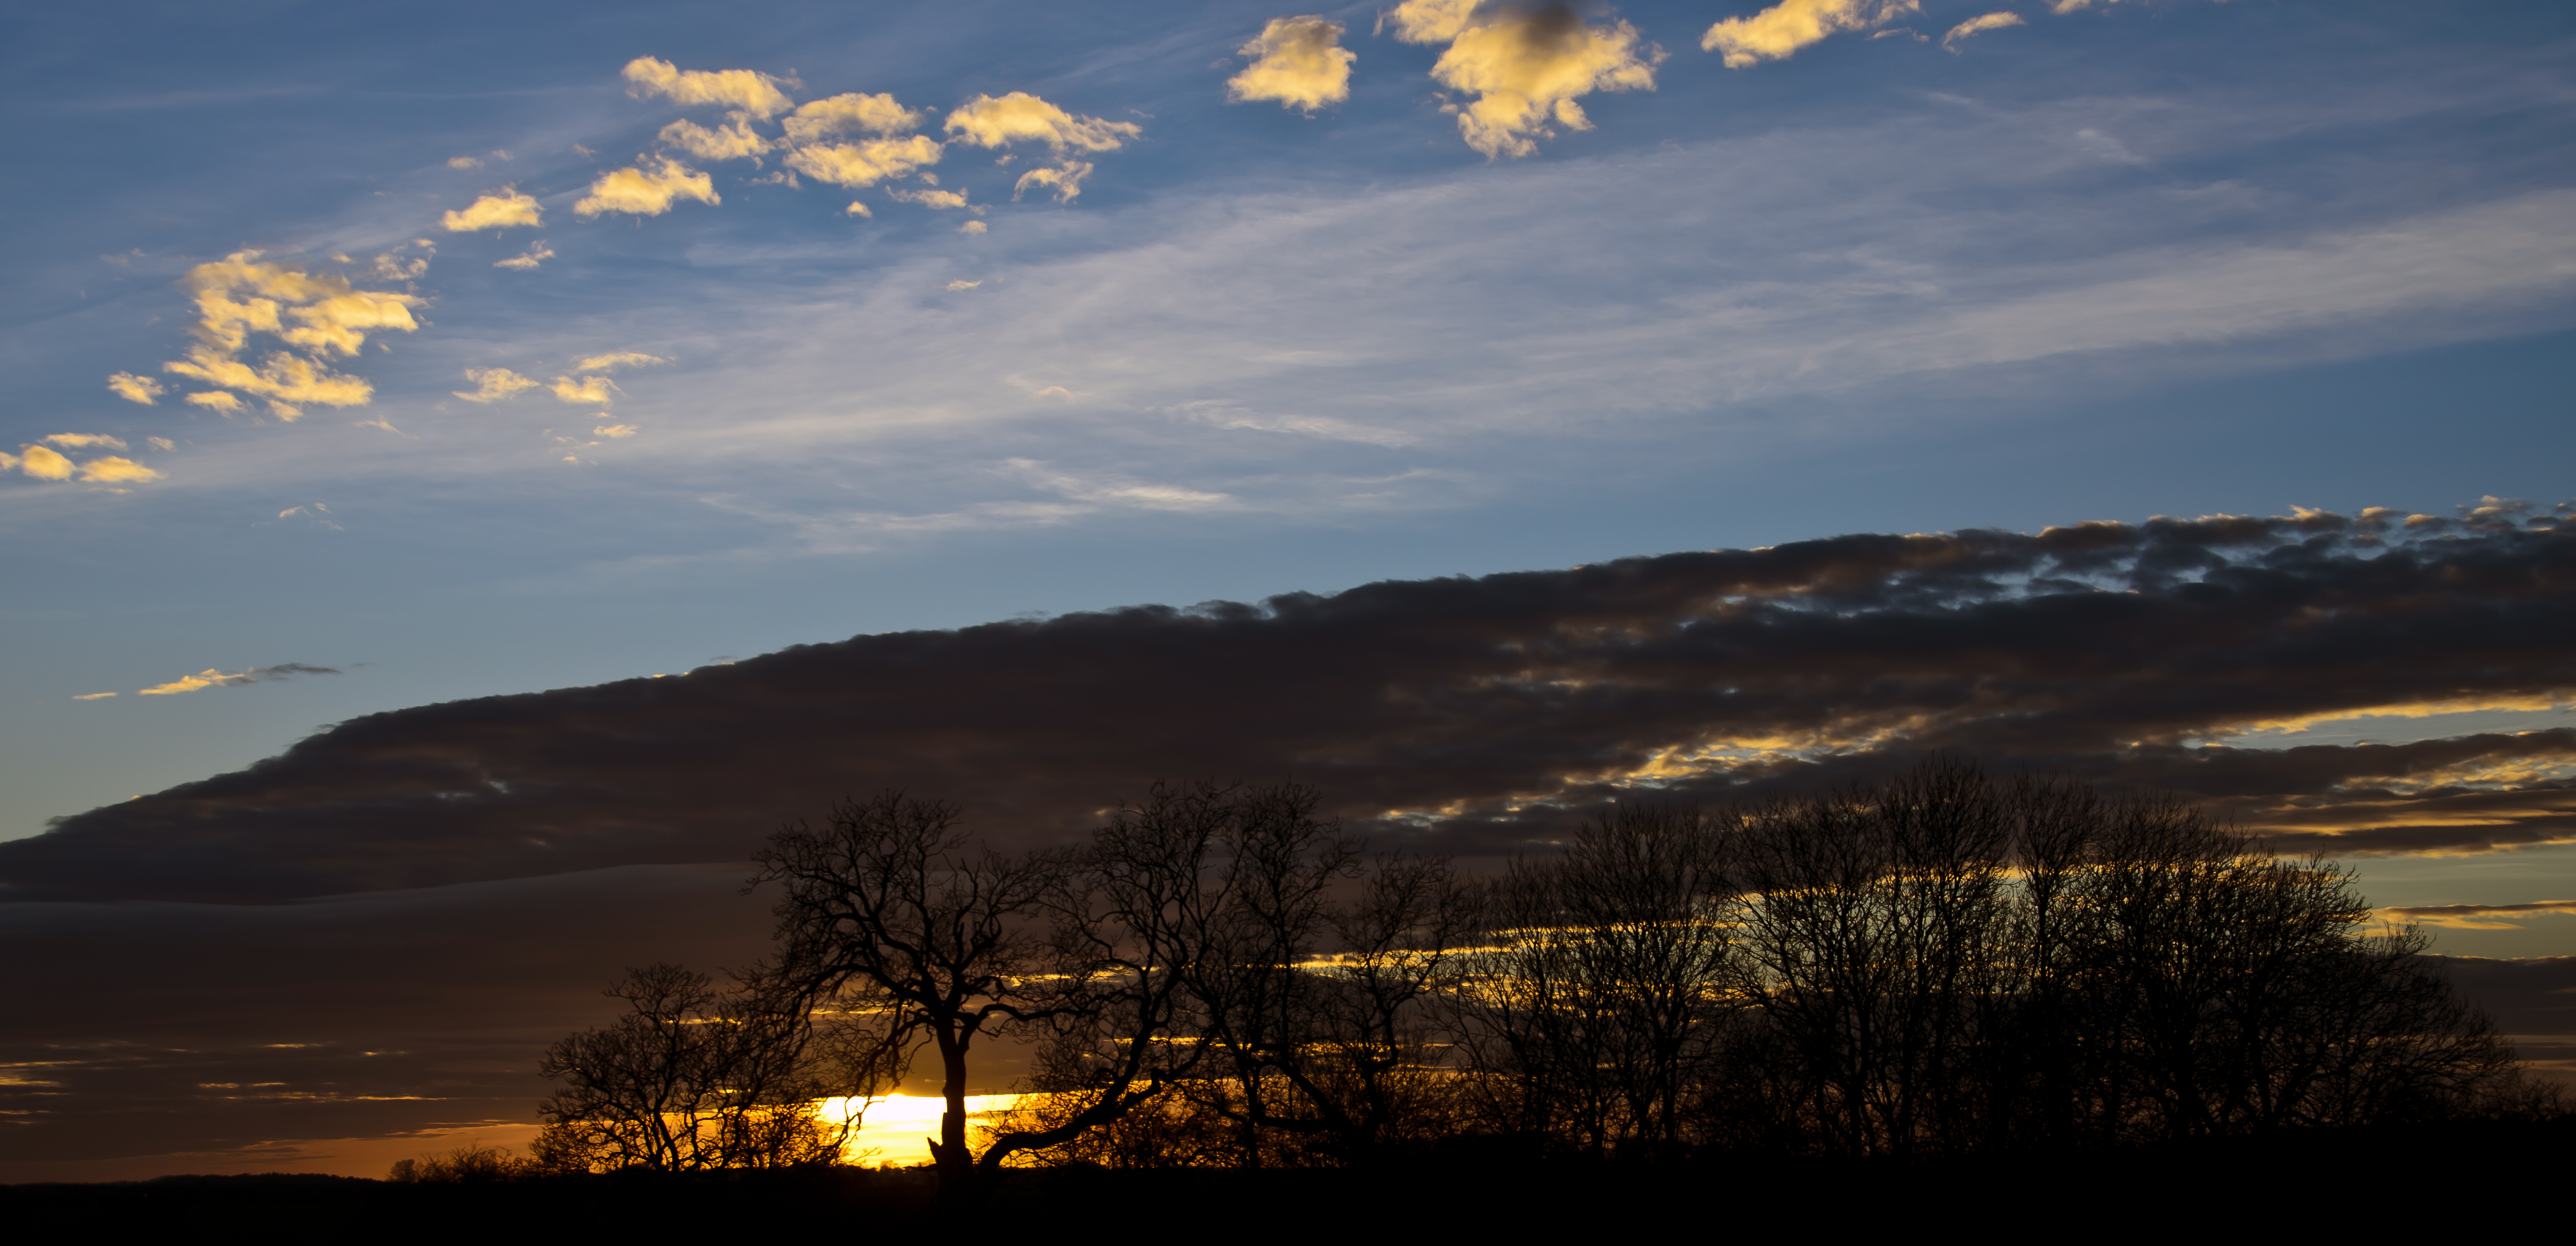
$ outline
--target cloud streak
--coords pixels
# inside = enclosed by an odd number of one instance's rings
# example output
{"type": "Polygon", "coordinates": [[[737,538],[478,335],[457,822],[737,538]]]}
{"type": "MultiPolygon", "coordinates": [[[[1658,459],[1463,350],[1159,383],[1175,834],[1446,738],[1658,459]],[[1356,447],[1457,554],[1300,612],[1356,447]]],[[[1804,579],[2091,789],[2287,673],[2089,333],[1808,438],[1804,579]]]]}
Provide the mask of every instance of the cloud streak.
{"type": "MultiPolygon", "coordinates": [[[[253,768],[67,818],[47,835],[0,845],[0,878],[20,896],[241,900],[456,882],[623,864],[737,860],[766,827],[883,785],[961,794],[998,835],[1039,843],[1082,827],[1102,803],[1159,775],[1298,776],[1320,784],[1359,825],[1469,856],[1515,852],[1623,794],[1720,802],[1882,773],[1937,751],[2186,796],[2295,852],[2463,852],[2576,839],[2576,728],[2269,750],[2201,744],[2245,724],[2476,695],[2531,696],[2576,686],[2562,621],[2576,605],[2576,526],[2527,512],[2420,524],[2316,513],[2083,524],[2031,534],[1857,535],[1763,549],[1677,554],[1562,571],[1368,586],[1339,594],[1121,611],[812,645],[679,677],[424,707],[349,721],[253,768]]],[[[1217,495],[1025,464],[1014,470],[1070,504],[1194,510],[1224,503],[1217,495]]]]}

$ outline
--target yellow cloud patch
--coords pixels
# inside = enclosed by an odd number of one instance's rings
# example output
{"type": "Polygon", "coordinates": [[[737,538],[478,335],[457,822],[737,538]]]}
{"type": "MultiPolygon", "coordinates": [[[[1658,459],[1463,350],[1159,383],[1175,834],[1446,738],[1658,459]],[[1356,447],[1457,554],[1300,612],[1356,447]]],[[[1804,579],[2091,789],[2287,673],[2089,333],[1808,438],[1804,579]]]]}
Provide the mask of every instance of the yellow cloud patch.
{"type": "Polygon", "coordinates": [[[479,369],[469,368],[464,370],[464,376],[478,387],[471,391],[451,391],[455,397],[474,403],[486,404],[507,399],[527,390],[538,387],[540,383],[506,368],[479,369]]]}
{"type": "Polygon", "coordinates": [[[1701,41],[1702,50],[1722,53],[1726,68],[1745,68],[1767,60],[1787,59],[1799,50],[1836,33],[1875,28],[1902,16],[1920,13],[1919,0],[1785,0],[1751,16],[1721,20],[1707,29],[1701,41]]]}
{"type": "Polygon", "coordinates": [[[576,214],[588,219],[608,211],[647,216],[663,214],[677,199],[692,199],[712,205],[721,203],[708,174],[691,170],[677,162],[664,157],[651,172],[640,165],[605,174],[591,186],[589,195],[573,205],[576,214]]]}
{"type": "Polygon", "coordinates": [[[551,386],[552,393],[561,401],[572,404],[603,405],[611,401],[610,396],[615,387],[605,376],[585,376],[577,379],[567,376],[558,376],[551,386]]]}
{"type": "Polygon", "coordinates": [[[118,483],[161,479],[165,473],[141,465],[119,456],[105,456],[82,464],[80,479],[84,481],[102,483],[118,483]]]}
{"type": "Polygon", "coordinates": [[[175,443],[169,439],[155,436],[146,438],[148,445],[157,450],[167,452],[175,450],[175,443]]]}
{"type": "Polygon", "coordinates": [[[1120,148],[1124,140],[1142,134],[1140,125],[1076,115],[1031,94],[1015,91],[998,98],[979,94],[949,115],[943,129],[985,148],[997,148],[1022,140],[1042,141],[1055,150],[1104,151],[1120,148]]]}
{"type": "Polygon", "coordinates": [[[483,167],[483,163],[480,159],[469,156],[458,156],[449,158],[446,163],[451,169],[462,170],[471,170],[483,167]]]}
{"type": "Polygon", "coordinates": [[[193,405],[203,406],[229,416],[241,410],[243,404],[237,396],[229,392],[219,390],[188,394],[184,400],[193,405]]]}
{"type": "Polygon", "coordinates": [[[764,120],[790,108],[793,102],[776,86],[780,79],[752,70],[682,71],[672,64],[649,56],[633,60],[623,67],[622,76],[630,82],[630,94],[643,96],[663,95],[682,105],[714,105],[732,108],[764,120]]]}
{"type": "Polygon", "coordinates": [[[711,129],[680,119],[664,127],[657,136],[660,142],[705,160],[725,160],[755,157],[769,151],[772,145],[768,139],[752,131],[746,122],[736,121],[711,129]]]}
{"type": "Polygon", "coordinates": [[[670,363],[669,359],[641,352],[624,351],[583,357],[573,364],[573,372],[582,373],[610,371],[620,367],[664,365],[670,363]]]}
{"type": "Polygon", "coordinates": [[[1013,197],[1015,201],[1033,185],[1051,188],[1059,202],[1068,203],[1079,195],[1081,181],[1093,171],[1094,166],[1090,162],[1066,161],[1061,166],[1033,169],[1021,176],[1015,183],[1013,197]]]}
{"type": "Polygon", "coordinates": [[[1576,98],[1595,91],[1654,90],[1653,67],[1664,55],[1625,20],[1595,27],[1567,5],[1489,10],[1438,0],[1409,0],[1392,14],[1399,38],[1415,43],[1450,43],[1431,71],[1436,82],[1477,97],[1465,105],[1451,105],[1467,144],[1490,157],[1534,155],[1538,138],[1552,137],[1554,124],[1578,131],[1592,126],[1576,98]]]}
{"type": "Polygon", "coordinates": [[[784,160],[790,168],[827,183],[860,188],[937,163],[945,152],[941,143],[927,136],[915,135],[908,138],[870,140],[855,144],[819,144],[800,147],[784,160]]]}
{"type": "Polygon", "coordinates": [[[146,405],[154,405],[156,397],[166,390],[157,380],[119,371],[108,378],[107,389],[126,400],[146,405]]]}
{"type": "Polygon", "coordinates": [[[184,676],[174,681],[138,690],[138,695],[152,696],[171,695],[213,687],[256,682],[256,672],[248,670],[238,673],[227,673],[211,668],[197,674],[184,676]]]}
{"type": "Polygon", "coordinates": [[[103,446],[122,451],[129,449],[127,443],[113,435],[77,433],[60,433],[46,436],[43,440],[53,445],[76,449],[103,446]]]}
{"type": "Polygon", "coordinates": [[[924,114],[901,107],[890,93],[869,94],[849,93],[809,102],[799,107],[782,122],[787,142],[798,145],[813,144],[845,133],[862,132],[885,136],[907,134],[919,127],[924,114]]]}
{"type": "Polygon", "coordinates": [[[1989,31],[2025,25],[2025,18],[2006,10],[1986,14],[1958,23],[1944,35],[1941,44],[1945,49],[1956,50],[1951,46],[1958,41],[1989,31]]]}
{"type": "Polygon", "coordinates": [[[79,701],[89,701],[116,697],[117,693],[112,691],[98,693],[74,695],[71,699],[79,701]]]}
{"type": "Polygon", "coordinates": [[[25,445],[16,460],[16,468],[27,476],[39,479],[56,480],[68,479],[75,468],[71,460],[43,445],[25,445]]]}
{"type": "Polygon", "coordinates": [[[484,194],[463,210],[443,213],[442,226],[451,233],[536,225],[541,223],[542,207],[533,197],[506,186],[497,192],[484,194]]]}
{"type": "Polygon", "coordinates": [[[372,386],[362,379],[335,373],[309,360],[279,351],[255,368],[236,358],[254,333],[266,333],[317,355],[355,356],[370,331],[387,328],[409,333],[419,327],[409,309],[424,302],[416,295],[354,289],[344,277],[314,275],[288,265],[264,261],[259,251],[245,251],[192,268],[186,280],[195,291],[199,320],[193,331],[199,341],[184,360],[164,363],[163,370],[287,404],[362,405],[371,400],[372,386]]]}
{"type": "Polygon", "coordinates": [[[1349,99],[1349,77],[1356,54],[1337,45],[1345,26],[1317,15],[1271,19],[1260,35],[1240,47],[1237,54],[1252,58],[1251,64],[1227,82],[1229,102],[1275,101],[1311,114],[1321,107],[1349,99]]]}
{"type": "Polygon", "coordinates": [[[639,430],[632,425],[620,424],[605,424],[594,427],[593,432],[595,436],[613,439],[626,438],[636,435],[639,430]]]}
{"type": "Polygon", "coordinates": [[[521,255],[494,262],[492,267],[522,271],[533,270],[539,267],[543,260],[553,258],[556,253],[545,246],[542,239],[521,255]]]}
{"type": "Polygon", "coordinates": [[[982,235],[988,232],[987,224],[980,220],[968,220],[959,226],[959,232],[974,235],[982,235]]]}

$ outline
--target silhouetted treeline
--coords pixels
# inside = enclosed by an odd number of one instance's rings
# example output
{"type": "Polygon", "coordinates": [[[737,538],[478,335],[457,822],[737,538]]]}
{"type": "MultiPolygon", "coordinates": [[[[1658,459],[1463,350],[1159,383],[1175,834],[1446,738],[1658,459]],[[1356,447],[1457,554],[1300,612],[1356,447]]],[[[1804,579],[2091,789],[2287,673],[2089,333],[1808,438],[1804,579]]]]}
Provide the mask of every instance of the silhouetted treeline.
{"type": "Polygon", "coordinates": [[[1160,785],[1113,815],[1084,848],[1006,856],[970,844],[952,807],[892,792],[771,840],[762,881],[781,884],[779,951],[722,1007],[706,982],[662,966],[629,983],[637,1011],[622,1027],[565,1040],[547,1070],[586,1091],[548,1102],[554,1164],[598,1168],[792,1163],[821,1157],[821,1133],[731,1153],[722,1139],[823,1094],[871,1094],[924,1053],[939,1060],[951,1106],[935,1151],[944,1189],[981,1190],[1004,1163],[1156,1167],[1355,1166],[1387,1152],[1470,1144],[1524,1157],[1657,1158],[1709,1152],[1895,1158],[2111,1148],[2558,1111],[2553,1093],[2524,1081],[2511,1048],[2437,974],[2416,930],[2373,927],[2350,872],[2321,860],[2283,860],[2170,799],[2107,796],[2064,779],[1995,780],[1968,764],[1934,764],[1886,782],[1718,813],[1649,802],[1623,805],[1494,878],[1463,879],[1439,858],[1363,852],[1300,786],[1160,785]],[[966,1063],[977,1039],[1008,1031],[1044,1035],[1028,1097],[978,1133],[965,1115],[966,1063]],[[612,1067],[585,1051],[651,1056],[656,1045],[717,1053],[774,1078],[698,1074],[714,1099],[667,1098],[653,1059],[612,1067]],[[670,1102],[706,1102],[708,1145],[659,1141],[670,1102]]]}

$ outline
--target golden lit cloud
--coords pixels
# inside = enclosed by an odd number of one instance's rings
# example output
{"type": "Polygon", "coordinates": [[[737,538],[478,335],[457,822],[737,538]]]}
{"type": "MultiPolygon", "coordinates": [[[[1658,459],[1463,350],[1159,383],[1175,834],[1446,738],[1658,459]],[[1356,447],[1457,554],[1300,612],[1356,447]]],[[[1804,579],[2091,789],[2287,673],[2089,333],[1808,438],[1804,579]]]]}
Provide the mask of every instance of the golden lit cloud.
{"type": "Polygon", "coordinates": [[[680,119],[664,127],[657,136],[660,143],[679,148],[704,160],[725,160],[755,157],[769,151],[772,145],[769,140],[751,130],[746,122],[736,121],[711,129],[680,119]]]}
{"type": "Polygon", "coordinates": [[[167,452],[175,450],[175,444],[171,439],[155,436],[146,438],[148,445],[157,450],[167,452]]]}
{"type": "Polygon", "coordinates": [[[80,479],[84,481],[102,483],[115,483],[145,481],[163,478],[164,473],[141,465],[119,456],[105,456],[82,464],[80,479]]]}
{"type": "Polygon", "coordinates": [[[149,696],[172,695],[207,688],[257,682],[255,669],[237,673],[226,673],[210,668],[197,674],[184,676],[174,681],[137,690],[139,695],[149,696]]]}
{"type": "Polygon", "coordinates": [[[884,136],[908,134],[919,126],[925,114],[901,107],[890,93],[866,94],[848,93],[809,102],[797,108],[782,123],[787,141],[800,146],[851,132],[864,132],[884,136]]]}
{"type": "Polygon", "coordinates": [[[643,96],[663,95],[682,105],[714,105],[728,107],[764,120],[790,108],[793,102],[776,86],[780,79],[752,70],[682,71],[672,64],[649,56],[633,60],[623,67],[622,76],[630,82],[630,94],[643,96]]]}
{"type": "Polygon", "coordinates": [[[569,404],[604,405],[611,401],[610,395],[617,387],[605,376],[584,376],[577,380],[568,376],[560,376],[552,383],[551,390],[559,400],[569,404]]]}
{"type": "Polygon", "coordinates": [[[979,280],[971,280],[958,279],[947,282],[945,289],[951,292],[955,292],[977,288],[983,283],[979,280]]]}
{"type": "Polygon", "coordinates": [[[521,226],[535,226],[541,223],[542,207],[533,197],[517,191],[511,186],[505,186],[498,191],[482,195],[462,211],[449,211],[443,214],[442,225],[448,232],[469,232],[484,229],[497,229],[521,226]]]}
{"type": "Polygon", "coordinates": [[[980,220],[968,220],[959,226],[959,232],[974,235],[986,234],[988,230],[986,223],[980,220]]]}
{"type": "Polygon", "coordinates": [[[1121,148],[1123,140],[1140,135],[1140,125],[1072,114],[1036,96],[1016,91],[998,98],[979,94],[949,115],[944,124],[945,131],[960,134],[964,140],[988,148],[1002,147],[1021,140],[1042,141],[1055,150],[1103,151],[1121,148]]]}
{"type": "Polygon", "coordinates": [[[46,436],[43,440],[53,445],[75,449],[103,446],[123,451],[129,448],[126,442],[112,435],[77,433],[60,433],[46,436]]]}
{"type": "Polygon", "coordinates": [[[1580,131],[1592,127],[1576,98],[1594,91],[1654,90],[1653,67],[1664,55],[1624,19],[1605,26],[1588,25],[1570,5],[1485,9],[1448,0],[1409,0],[1389,15],[1401,40],[1418,43],[1450,43],[1431,71],[1434,79],[1452,90],[1475,93],[1474,101],[1444,109],[1457,115],[1462,135],[1470,146],[1492,158],[1534,155],[1537,139],[1553,136],[1553,124],[1580,131]]]}
{"type": "Polygon", "coordinates": [[[486,404],[507,399],[527,390],[538,387],[540,383],[506,368],[479,369],[469,368],[464,370],[464,376],[478,387],[471,391],[451,391],[455,397],[474,403],[486,404]]]}
{"type": "Polygon", "coordinates": [[[864,218],[873,218],[873,211],[863,202],[853,200],[845,210],[846,214],[864,218]]]}
{"type": "Polygon", "coordinates": [[[547,247],[542,239],[531,246],[529,250],[517,256],[494,262],[492,267],[523,271],[537,269],[544,259],[553,258],[556,253],[547,247]]]}
{"type": "Polygon", "coordinates": [[[2576,916],[2576,900],[2499,905],[2450,905],[2382,908],[2378,911],[2386,918],[2396,922],[2455,929],[2521,930],[2520,921],[2547,915],[2576,916]]]}
{"type": "Polygon", "coordinates": [[[184,400],[189,403],[209,408],[227,416],[240,412],[243,405],[237,396],[227,391],[217,390],[188,394],[184,400]]]}
{"type": "Polygon", "coordinates": [[[1013,199],[1017,199],[1033,185],[1051,188],[1059,202],[1069,202],[1079,195],[1081,181],[1093,171],[1094,166],[1090,162],[1068,161],[1057,167],[1032,169],[1020,177],[1014,186],[1013,199]]]}
{"type": "Polygon", "coordinates": [[[1349,79],[1355,54],[1337,44],[1346,27],[1318,15],[1271,19],[1259,36],[1239,47],[1238,55],[1253,58],[1250,65],[1227,82],[1229,102],[1275,101],[1311,115],[1320,107],[1349,99],[1349,79]]]}
{"type": "Polygon", "coordinates": [[[1957,24],[1948,31],[1941,40],[1941,45],[1948,50],[1955,42],[1989,31],[2025,25],[2025,19],[2013,12],[1999,11],[1982,15],[1957,24]]]}
{"type": "Polygon", "coordinates": [[[75,467],[70,460],[52,449],[37,444],[22,446],[22,454],[16,457],[15,467],[24,474],[37,479],[56,480],[69,479],[75,467]]]}
{"type": "MultiPolygon", "coordinates": [[[[275,352],[257,368],[236,359],[254,333],[266,333],[315,354],[355,355],[371,330],[392,329],[409,332],[419,327],[408,309],[425,301],[415,295],[354,289],[344,277],[314,275],[288,265],[261,260],[259,251],[245,251],[192,268],[186,279],[195,290],[199,320],[193,331],[199,341],[184,360],[164,363],[163,370],[287,404],[364,405],[372,397],[372,385],[360,378],[338,374],[289,352],[275,352]]],[[[227,411],[237,409],[209,399],[199,404],[227,411]]]]}
{"type": "Polygon", "coordinates": [[[615,439],[635,436],[639,430],[632,425],[620,424],[605,424],[594,427],[593,432],[595,436],[615,439]]]}
{"type": "Polygon", "coordinates": [[[483,167],[483,163],[480,159],[469,156],[458,156],[449,158],[446,163],[451,169],[462,170],[471,170],[483,167]]]}
{"type": "Polygon", "coordinates": [[[943,145],[928,136],[916,135],[907,138],[870,140],[855,144],[816,144],[798,148],[784,159],[790,168],[827,183],[860,188],[937,163],[944,153],[943,145]]]}
{"type": "Polygon", "coordinates": [[[1788,59],[1792,54],[1833,34],[1881,27],[1898,17],[1921,12],[1918,0],[1785,0],[1751,16],[1721,20],[1710,27],[1700,40],[1703,50],[1721,52],[1726,68],[1745,68],[1766,60],[1788,59]]]}
{"type": "Polygon", "coordinates": [[[708,174],[691,170],[674,160],[662,158],[657,169],[648,172],[642,164],[603,175],[591,186],[589,195],[573,205],[576,214],[588,219],[609,211],[646,216],[664,214],[676,199],[688,198],[712,205],[721,203],[708,174]]]}
{"type": "Polygon", "coordinates": [[[116,697],[117,693],[112,691],[98,693],[74,695],[71,699],[78,701],[90,701],[116,697]]]}
{"type": "Polygon", "coordinates": [[[582,373],[610,371],[621,367],[666,365],[672,361],[666,358],[639,352],[625,351],[584,357],[573,363],[573,372],[582,373]]]}
{"type": "Polygon", "coordinates": [[[126,400],[146,405],[154,405],[156,397],[166,390],[157,380],[119,371],[108,378],[107,389],[126,400]]]}

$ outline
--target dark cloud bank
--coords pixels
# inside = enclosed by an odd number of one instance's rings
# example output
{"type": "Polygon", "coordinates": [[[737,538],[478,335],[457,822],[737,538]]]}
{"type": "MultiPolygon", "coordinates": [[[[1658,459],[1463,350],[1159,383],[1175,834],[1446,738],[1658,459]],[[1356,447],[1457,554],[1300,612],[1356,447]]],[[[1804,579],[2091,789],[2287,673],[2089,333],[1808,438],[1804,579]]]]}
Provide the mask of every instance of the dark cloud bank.
{"type": "MultiPolygon", "coordinates": [[[[1487,859],[1551,840],[1601,801],[1643,790],[1712,803],[1878,775],[1935,750],[2206,801],[2298,852],[2471,851],[2576,838],[2576,730],[2256,750],[2202,745],[2227,728],[2403,705],[2536,701],[2576,686],[2576,522],[2493,504],[2447,520],[2380,512],[2091,524],[2027,534],[1858,535],[1752,551],[1676,554],[1553,572],[1371,585],[1334,595],[1135,609],[817,644],[681,676],[415,708],[346,722],[252,768],[61,820],[48,834],[0,845],[0,929],[13,947],[0,991],[56,1004],[12,1025],[0,1061],[25,1062],[2,1157],[140,1154],[131,1121],[152,1117],[156,1150],[218,1148],[348,1128],[525,1114],[536,1048],[601,1010],[593,989],[620,966],[667,954],[714,966],[756,952],[765,911],[723,869],[785,820],[821,815],[835,798],[896,786],[957,799],[984,833],[1016,844],[1058,840],[1157,777],[1303,778],[1371,836],[1487,859]]],[[[2505,996],[2541,998],[2576,978],[2573,959],[2477,971],[2505,996]]]]}

